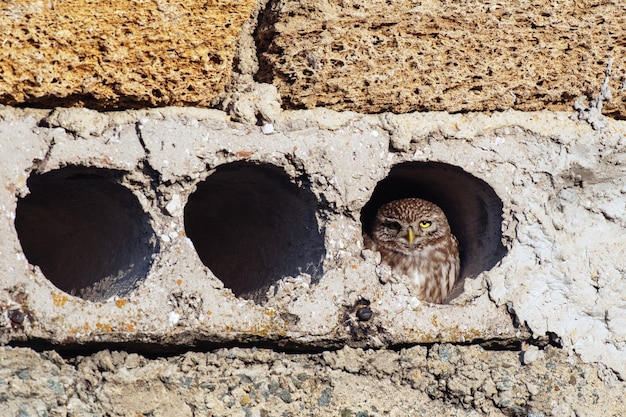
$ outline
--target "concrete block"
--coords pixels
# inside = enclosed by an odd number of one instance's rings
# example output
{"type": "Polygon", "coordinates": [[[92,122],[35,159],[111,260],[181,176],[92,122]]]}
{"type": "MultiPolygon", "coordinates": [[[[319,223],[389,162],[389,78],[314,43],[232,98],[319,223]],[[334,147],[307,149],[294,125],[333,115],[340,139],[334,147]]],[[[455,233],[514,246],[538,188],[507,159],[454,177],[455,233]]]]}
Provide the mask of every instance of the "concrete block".
{"type": "Polygon", "coordinates": [[[21,110],[3,107],[0,129],[2,189],[0,193],[2,214],[0,321],[2,343],[42,343],[64,349],[80,346],[135,346],[158,350],[239,342],[294,348],[363,347],[396,347],[410,344],[471,343],[510,347],[529,340],[563,346],[578,352],[585,361],[599,361],[624,376],[623,347],[626,336],[618,324],[623,321],[623,245],[626,143],[624,122],[609,120],[601,132],[562,113],[523,113],[511,111],[489,115],[405,114],[362,115],[327,111],[284,112],[269,135],[261,126],[234,123],[219,111],[177,108],[104,114],[71,108],[59,119],[59,110],[21,110]],[[461,248],[462,275],[453,295],[445,304],[422,303],[407,287],[405,278],[384,267],[377,252],[363,248],[375,209],[384,202],[404,196],[427,197],[445,210],[461,248]],[[102,125],[97,132],[74,123],[78,114],[89,127],[89,116],[102,125]]]}

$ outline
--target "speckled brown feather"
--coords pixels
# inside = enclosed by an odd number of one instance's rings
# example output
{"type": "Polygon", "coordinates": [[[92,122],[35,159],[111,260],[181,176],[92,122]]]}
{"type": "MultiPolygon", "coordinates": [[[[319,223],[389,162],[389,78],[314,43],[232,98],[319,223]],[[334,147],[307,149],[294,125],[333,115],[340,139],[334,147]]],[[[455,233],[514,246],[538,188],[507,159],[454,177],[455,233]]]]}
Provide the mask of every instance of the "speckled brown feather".
{"type": "Polygon", "coordinates": [[[384,205],[378,210],[372,233],[370,248],[379,251],[383,260],[397,273],[406,275],[411,279],[408,286],[420,300],[435,303],[442,303],[451,291],[459,275],[460,265],[457,239],[452,234],[445,214],[439,207],[431,202],[416,198],[395,200],[384,205]],[[410,227],[415,230],[416,237],[414,243],[409,243],[406,231],[410,227]],[[423,221],[431,222],[431,226],[423,228],[418,225],[423,221]],[[398,230],[389,226],[396,222],[400,226],[398,230]]]}

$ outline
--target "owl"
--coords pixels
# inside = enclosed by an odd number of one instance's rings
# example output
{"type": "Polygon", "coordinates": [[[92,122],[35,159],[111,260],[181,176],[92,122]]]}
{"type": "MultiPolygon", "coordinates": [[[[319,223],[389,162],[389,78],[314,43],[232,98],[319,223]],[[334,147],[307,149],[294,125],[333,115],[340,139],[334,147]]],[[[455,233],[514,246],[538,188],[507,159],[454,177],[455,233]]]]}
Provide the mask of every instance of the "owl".
{"type": "Polygon", "coordinates": [[[408,276],[410,280],[409,288],[420,300],[433,303],[442,303],[451,291],[459,275],[460,263],[457,239],[452,234],[446,217],[442,209],[431,202],[417,198],[407,198],[389,202],[378,209],[372,230],[370,248],[380,252],[383,261],[391,267],[394,272],[408,276]]]}

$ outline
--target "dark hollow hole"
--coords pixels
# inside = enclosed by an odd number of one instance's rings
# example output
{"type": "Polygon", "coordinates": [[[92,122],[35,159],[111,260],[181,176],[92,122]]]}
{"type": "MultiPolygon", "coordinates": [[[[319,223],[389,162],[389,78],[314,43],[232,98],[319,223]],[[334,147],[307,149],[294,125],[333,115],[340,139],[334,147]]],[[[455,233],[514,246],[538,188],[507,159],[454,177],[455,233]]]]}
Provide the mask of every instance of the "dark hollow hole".
{"type": "Polygon", "coordinates": [[[18,200],[15,225],[24,254],[30,263],[39,266],[44,275],[59,289],[90,301],[103,301],[115,295],[122,297],[128,294],[146,277],[152,262],[152,255],[158,251],[156,236],[150,225],[149,217],[142,209],[135,196],[118,182],[122,173],[118,171],[84,167],[67,167],[44,174],[32,174],[27,183],[31,194],[18,200]]]}
{"type": "MultiPolygon", "coordinates": [[[[453,233],[458,238],[461,263],[460,282],[465,278],[474,278],[483,271],[489,270],[505,256],[506,250],[502,243],[502,202],[493,189],[484,181],[466,172],[459,167],[439,162],[406,162],[394,166],[387,177],[378,183],[369,202],[362,208],[361,215],[363,234],[370,235],[377,210],[384,204],[393,200],[411,197],[416,197],[431,201],[441,207],[446,214],[453,233]]],[[[450,299],[457,295],[460,290],[452,293],[450,299]]]]}
{"type": "Polygon", "coordinates": [[[265,293],[269,287],[283,277],[306,273],[310,275],[314,283],[322,276],[322,264],[325,256],[324,235],[319,229],[316,214],[316,199],[311,192],[293,184],[283,170],[275,166],[236,162],[220,167],[203,182],[199,184],[196,191],[191,195],[185,208],[185,232],[192,241],[202,262],[237,296],[260,302],[266,300],[265,293]]]}

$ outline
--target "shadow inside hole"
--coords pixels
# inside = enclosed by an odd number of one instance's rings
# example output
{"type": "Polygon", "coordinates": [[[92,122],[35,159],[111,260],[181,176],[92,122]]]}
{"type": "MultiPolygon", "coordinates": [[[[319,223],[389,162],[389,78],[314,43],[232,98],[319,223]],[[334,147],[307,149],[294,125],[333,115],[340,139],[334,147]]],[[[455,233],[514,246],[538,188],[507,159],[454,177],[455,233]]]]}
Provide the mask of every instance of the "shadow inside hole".
{"type": "Polygon", "coordinates": [[[196,191],[191,195],[185,208],[185,232],[192,241],[202,262],[237,296],[261,302],[266,299],[265,293],[269,287],[283,277],[306,273],[310,275],[314,283],[322,276],[322,265],[325,255],[324,234],[318,230],[316,215],[316,199],[312,193],[291,183],[288,175],[276,166],[236,162],[220,167],[203,182],[199,184],[196,191]]]}
{"type": "MultiPolygon", "coordinates": [[[[406,162],[394,166],[387,177],[378,183],[369,202],[362,208],[361,215],[363,233],[370,236],[377,210],[384,204],[393,200],[411,197],[417,197],[433,202],[442,208],[448,219],[452,232],[458,238],[461,266],[459,282],[466,278],[474,278],[479,274],[494,267],[506,254],[506,250],[502,243],[502,202],[495,192],[487,183],[456,166],[437,162],[406,162]]],[[[461,291],[453,291],[450,298],[456,296],[461,291]]]]}
{"type": "Polygon", "coordinates": [[[147,275],[151,266],[153,254],[158,251],[158,242],[147,215],[131,191],[119,184],[120,171],[85,167],[68,167],[43,174],[32,174],[27,183],[30,194],[18,200],[16,214],[15,225],[24,254],[30,263],[39,266],[44,275],[59,289],[90,301],[103,301],[115,295],[122,297],[130,293],[147,275]]]}

